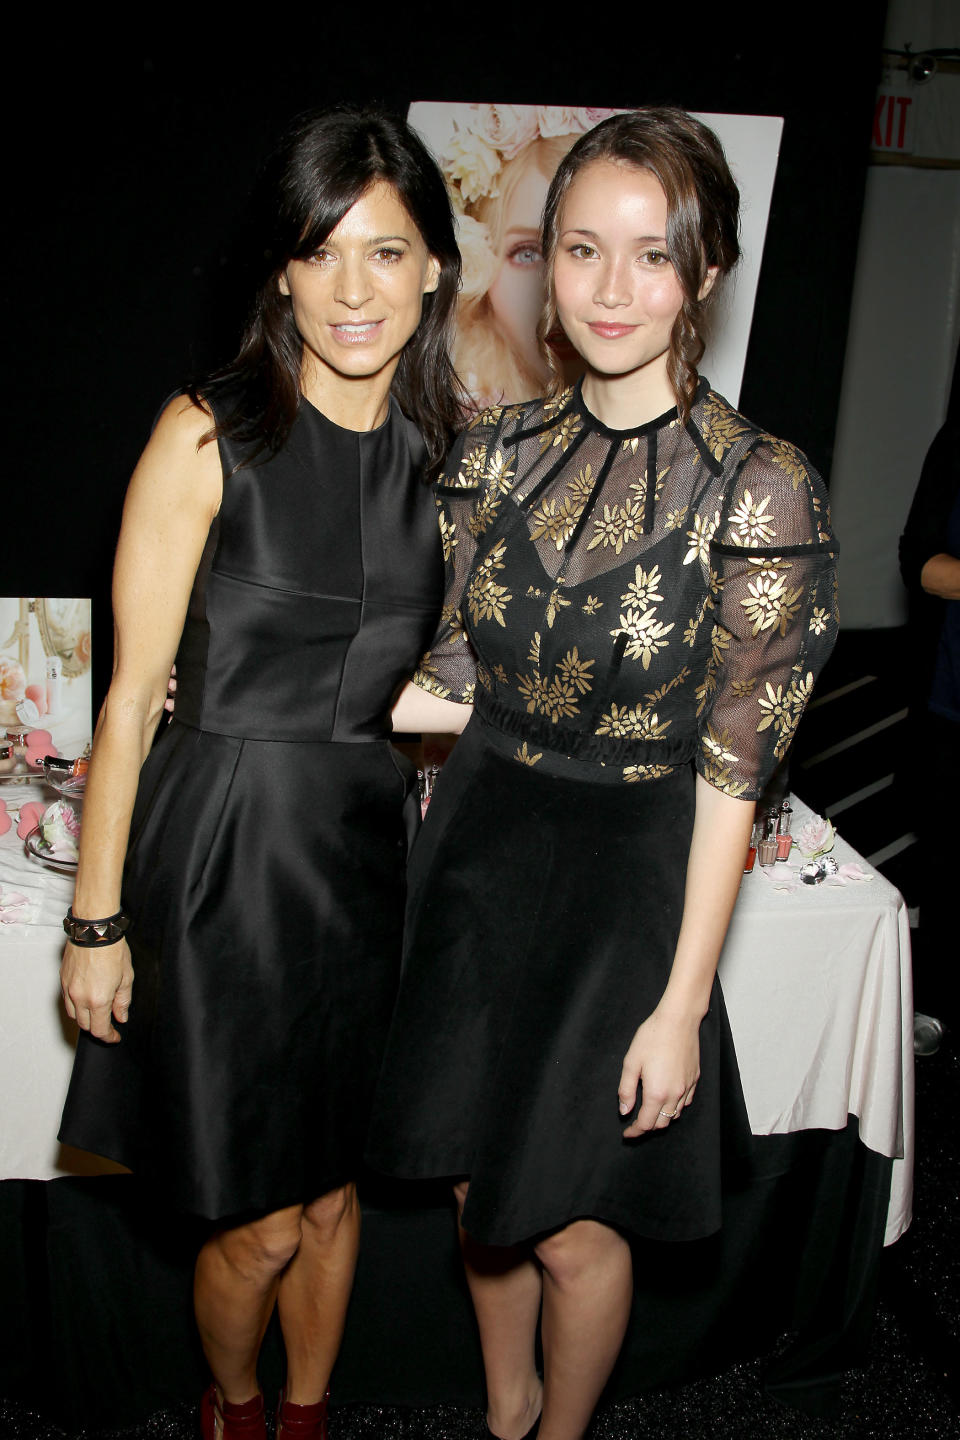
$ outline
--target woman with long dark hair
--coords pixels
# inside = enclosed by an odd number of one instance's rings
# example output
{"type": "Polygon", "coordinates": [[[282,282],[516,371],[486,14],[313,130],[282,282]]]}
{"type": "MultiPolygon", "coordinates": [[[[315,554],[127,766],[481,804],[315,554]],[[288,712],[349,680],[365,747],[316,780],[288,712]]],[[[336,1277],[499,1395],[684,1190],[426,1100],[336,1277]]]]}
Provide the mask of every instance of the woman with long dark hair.
{"type": "Polygon", "coordinates": [[[715,135],[685,112],[661,107],[605,119],[562,159],[547,196],[542,238],[549,288],[543,335],[559,323],[586,366],[583,382],[544,401],[485,410],[464,434],[436,485],[449,579],[442,623],[418,675],[395,711],[404,727],[453,730],[474,713],[444,770],[411,861],[404,975],[378,1094],[369,1158],[392,1174],[455,1178],[466,1267],[484,1351],[490,1433],[503,1439],[579,1440],[621,1346],[632,1298],[630,1235],[676,1241],[708,1235],[720,1226],[721,1161],[749,1137],[733,1044],[715,974],[750,836],[755,800],[789,743],[836,630],[835,550],[822,483],[800,452],[744,419],[697,374],[708,298],[738,258],[738,193],[715,135]],[[544,1383],[534,1366],[537,1319],[542,1318],[544,1383]]]}
{"type": "Polygon", "coordinates": [[[446,343],[461,268],[444,182],[422,144],[400,119],[342,109],[301,122],[271,159],[261,190],[261,271],[250,322],[236,361],[165,407],[129,486],[115,570],[116,653],[113,680],[98,723],[86,797],[80,862],[61,979],[67,1009],[83,1031],[61,1131],[63,1140],[123,1162],[216,1227],[197,1259],[194,1309],[214,1380],[200,1411],[205,1439],[266,1435],[256,1358],[269,1317],[277,1306],[288,1364],[277,1435],[312,1440],[326,1435],[327,1382],[340,1341],[357,1253],[359,1217],[354,1184],[398,976],[406,844],[417,810],[415,776],[389,746],[390,707],[434,627],[443,584],[434,503],[423,481],[436,471],[460,415],[446,343]],[[177,714],[158,745],[150,750],[174,657],[178,673],[177,714]]]}

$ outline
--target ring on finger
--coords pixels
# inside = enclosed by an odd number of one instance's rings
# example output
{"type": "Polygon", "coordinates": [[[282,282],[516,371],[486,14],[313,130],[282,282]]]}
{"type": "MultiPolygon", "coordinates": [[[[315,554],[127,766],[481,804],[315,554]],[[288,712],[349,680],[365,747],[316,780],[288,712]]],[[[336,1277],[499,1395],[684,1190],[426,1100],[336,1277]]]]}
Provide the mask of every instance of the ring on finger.
{"type": "Polygon", "coordinates": [[[679,1112],[679,1108],[673,1112],[668,1112],[662,1109],[659,1112],[659,1116],[670,1119],[676,1118],[679,1112]]]}

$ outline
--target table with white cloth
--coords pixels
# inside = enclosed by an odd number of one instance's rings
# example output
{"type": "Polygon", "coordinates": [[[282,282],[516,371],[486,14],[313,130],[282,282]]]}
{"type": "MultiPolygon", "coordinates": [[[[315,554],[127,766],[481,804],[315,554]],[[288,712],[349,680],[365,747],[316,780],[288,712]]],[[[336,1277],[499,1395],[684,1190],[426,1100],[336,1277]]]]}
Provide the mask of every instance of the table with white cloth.
{"type": "MultiPolygon", "coordinates": [[[[768,1350],[788,1330],[798,1339],[771,1369],[771,1385],[783,1399],[822,1412],[829,1408],[841,1367],[855,1359],[869,1327],[880,1248],[898,1237],[910,1222],[913,1100],[912,1000],[906,908],[899,894],[838,838],[834,850],[842,875],[816,887],[799,883],[800,856],[745,876],[719,970],[736,1046],[756,1151],[744,1176],[733,1176],[721,1235],[683,1245],[638,1244],[634,1318],[609,1393],[614,1398],[683,1379],[768,1350]],[[857,863],[869,879],[841,882],[844,867],[857,863]]],[[[72,1027],[61,1017],[57,972],[72,881],[28,859],[14,824],[0,839],[0,897],[18,891],[29,900],[28,921],[0,925],[0,1081],[5,1104],[0,1151],[0,1199],[6,1236],[22,1236],[16,1256],[6,1244],[0,1274],[7,1295],[24,1294],[23,1316],[10,1304],[11,1334],[0,1350],[0,1394],[43,1393],[60,1424],[128,1424],[196,1394],[205,1374],[190,1318],[190,1271],[203,1226],[164,1210],[162,1198],[106,1162],[61,1149],[55,1138],[73,1054],[72,1027]]],[[[478,1404],[482,1391],[482,1371],[444,1186],[387,1183],[370,1176],[364,1186],[364,1243],[334,1394],[341,1402],[478,1404]]],[[[35,784],[0,787],[8,813],[24,799],[56,798],[35,784]]],[[[264,1366],[279,1365],[277,1344],[267,1346],[264,1366]]],[[[808,812],[795,799],[795,833],[808,812]]]]}

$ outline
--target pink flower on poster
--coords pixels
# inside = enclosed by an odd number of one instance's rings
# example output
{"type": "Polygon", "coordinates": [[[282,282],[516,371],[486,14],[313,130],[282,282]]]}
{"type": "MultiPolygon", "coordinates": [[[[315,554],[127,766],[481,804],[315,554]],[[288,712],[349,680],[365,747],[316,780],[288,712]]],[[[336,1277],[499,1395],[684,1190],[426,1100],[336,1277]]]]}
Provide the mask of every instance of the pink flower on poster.
{"type": "Polygon", "coordinates": [[[23,698],[26,686],[26,678],[22,667],[19,662],[9,657],[0,655],[0,700],[14,704],[23,698]]]}
{"type": "Polygon", "coordinates": [[[538,126],[540,135],[546,138],[581,133],[591,128],[590,123],[585,123],[581,117],[585,112],[573,107],[551,106],[540,106],[538,110],[538,126]]]}
{"type": "Polygon", "coordinates": [[[477,112],[477,131],[490,146],[500,151],[504,162],[512,159],[538,135],[538,111],[535,105],[513,105],[479,104],[477,112]]]}

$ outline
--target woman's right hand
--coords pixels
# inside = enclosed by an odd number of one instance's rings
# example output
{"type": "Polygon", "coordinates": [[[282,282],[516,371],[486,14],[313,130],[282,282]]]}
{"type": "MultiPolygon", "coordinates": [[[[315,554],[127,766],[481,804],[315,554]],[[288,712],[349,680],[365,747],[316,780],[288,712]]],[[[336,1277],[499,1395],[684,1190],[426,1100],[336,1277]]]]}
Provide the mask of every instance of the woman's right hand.
{"type": "Polygon", "coordinates": [[[132,993],[134,974],[129,948],[124,938],[108,946],[80,947],[68,942],[65,947],[60,974],[62,996],[68,1016],[92,1035],[109,1043],[118,1043],[121,1037],[111,1021],[125,1022],[128,1016],[132,993]]]}

